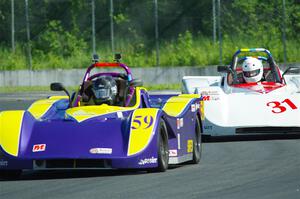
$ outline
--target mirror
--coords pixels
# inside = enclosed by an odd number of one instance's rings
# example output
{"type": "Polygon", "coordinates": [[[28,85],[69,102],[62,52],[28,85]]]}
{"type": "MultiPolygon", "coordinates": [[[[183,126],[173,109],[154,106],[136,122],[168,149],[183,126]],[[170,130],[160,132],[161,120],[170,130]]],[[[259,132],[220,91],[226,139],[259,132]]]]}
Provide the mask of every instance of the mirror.
{"type": "Polygon", "coordinates": [[[50,88],[52,91],[64,91],[65,90],[64,86],[60,83],[56,83],[58,82],[54,83],[51,83],[50,88]]]}
{"type": "Polygon", "coordinates": [[[286,69],[282,75],[283,76],[286,74],[290,73],[291,74],[300,74],[300,67],[290,67],[286,69]]]}
{"type": "Polygon", "coordinates": [[[139,79],[134,79],[130,82],[130,86],[138,87],[139,86],[143,86],[143,81],[139,79]]]}
{"type": "Polygon", "coordinates": [[[51,83],[50,86],[51,91],[64,91],[67,95],[69,98],[69,107],[71,107],[71,98],[69,93],[66,89],[61,83],[57,82],[53,83],[51,83]]]}

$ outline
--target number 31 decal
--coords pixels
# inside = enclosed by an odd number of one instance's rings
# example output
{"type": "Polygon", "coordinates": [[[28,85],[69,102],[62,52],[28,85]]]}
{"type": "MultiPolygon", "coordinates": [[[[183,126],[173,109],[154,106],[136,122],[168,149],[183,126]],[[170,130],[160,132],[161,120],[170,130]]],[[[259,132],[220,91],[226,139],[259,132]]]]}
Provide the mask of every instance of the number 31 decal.
{"type": "Polygon", "coordinates": [[[268,102],[266,105],[271,107],[273,108],[272,112],[275,113],[281,113],[286,111],[288,107],[294,110],[295,109],[297,109],[297,106],[289,99],[285,99],[285,100],[281,102],[277,101],[268,102]]]}

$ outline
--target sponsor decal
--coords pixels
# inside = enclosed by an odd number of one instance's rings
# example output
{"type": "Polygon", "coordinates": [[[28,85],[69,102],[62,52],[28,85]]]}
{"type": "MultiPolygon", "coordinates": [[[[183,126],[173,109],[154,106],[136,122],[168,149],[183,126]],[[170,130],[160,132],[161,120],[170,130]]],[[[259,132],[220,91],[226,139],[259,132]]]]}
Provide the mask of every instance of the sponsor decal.
{"type": "Polygon", "coordinates": [[[193,151],[193,140],[187,140],[187,151],[188,153],[192,153],[193,151]]]}
{"type": "Polygon", "coordinates": [[[209,101],[210,100],[210,96],[208,95],[202,95],[202,100],[205,101],[209,101]]]}
{"type": "Polygon", "coordinates": [[[196,106],[197,105],[193,104],[191,106],[191,112],[195,112],[196,110],[196,106]]]}
{"type": "Polygon", "coordinates": [[[1,159],[0,162],[0,167],[7,167],[8,165],[8,161],[6,160],[1,159]]]}
{"type": "Polygon", "coordinates": [[[152,157],[150,158],[141,159],[138,163],[140,165],[152,164],[156,164],[157,162],[157,158],[152,157]]]}
{"type": "Polygon", "coordinates": [[[86,112],[82,110],[77,110],[79,111],[75,111],[73,114],[73,116],[89,116],[93,115],[93,114],[86,112]]]}
{"type": "Polygon", "coordinates": [[[169,157],[173,157],[177,156],[177,150],[175,149],[171,149],[173,150],[169,150],[169,157]]]}
{"type": "Polygon", "coordinates": [[[180,129],[180,119],[178,117],[176,121],[177,129],[180,129]]]}
{"type": "Polygon", "coordinates": [[[123,113],[121,112],[117,112],[117,117],[119,118],[123,118],[123,113]]]}
{"type": "Polygon", "coordinates": [[[33,145],[32,153],[33,152],[39,152],[47,150],[46,149],[46,144],[35,144],[37,145],[33,145]]]}
{"type": "Polygon", "coordinates": [[[177,118],[176,122],[177,128],[178,129],[182,128],[184,125],[183,118],[177,118]]]}
{"type": "Polygon", "coordinates": [[[88,151],[92,154],[112,154],[112,148],[92,148],[88,151]]]}
{"type": "Polygon", "coordinates": [[[206,120],[205,119],[204,108],[204,101],[200,101],[200,106],[199,104],[200,108],[199,110],[200,112],[200,116],[202,121],[206,120]]]}
{"type": "Polygon", "coordinates": [[[219,95],[219,92],[217,91],[203,91],[202,90],[201,95],[219,95]]]}
{"type": "Polygon", "coordinates": [[[183,118],[180,118],[180,126],[181,128],[185,125],[184,124],[183,118]]]}
{"type": "Polygon", "coordinates": [[[207,101],[216,100],[220,100],[219,93],[218,91],[203,91],[201,92],[202,100],[203,101],[207,101]]]}
{"type": "Polygon", "coordinates": [[[203,101],[207,101],[220,100],[220,98],[221,97],[217,96],[203,95],[202,98],[203,101]]]}
{"type": "Polygon", "coordinates": [[[180,134],[178,132],[177,137],[178,149],[181,149],[181,143],[180,138],[180,134]]]}

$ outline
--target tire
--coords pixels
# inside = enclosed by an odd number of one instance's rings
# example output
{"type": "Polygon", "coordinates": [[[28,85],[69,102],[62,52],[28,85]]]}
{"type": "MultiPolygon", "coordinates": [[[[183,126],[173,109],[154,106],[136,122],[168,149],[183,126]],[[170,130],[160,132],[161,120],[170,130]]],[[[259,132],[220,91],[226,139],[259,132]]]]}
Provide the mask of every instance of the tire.
{"type": "Polygon", "coordinates": [[[22,170],[0,170],[0,179],[18,179],[21,175],[22,174],[22,170]]]}
{"type": "Polygon", "coordinates": [[[195,138],[193,142],[193,158],[191,162],[190,163],[194,164],[198,164],[200,161],[202,153],[202,140],[201,136],[202,132],[201,125],[199,119],[199,117],[196,117],[195,134],[195,138]]]}
{"type": "Polygon", "coordinates": [[[167,170],[168,169],[169,155],[168,136],[167,130],[165,122],[161,119],[159,126],[158,136],[158,166],[156,169],[156,171],[161,172],[163,172],[167,170]]]}

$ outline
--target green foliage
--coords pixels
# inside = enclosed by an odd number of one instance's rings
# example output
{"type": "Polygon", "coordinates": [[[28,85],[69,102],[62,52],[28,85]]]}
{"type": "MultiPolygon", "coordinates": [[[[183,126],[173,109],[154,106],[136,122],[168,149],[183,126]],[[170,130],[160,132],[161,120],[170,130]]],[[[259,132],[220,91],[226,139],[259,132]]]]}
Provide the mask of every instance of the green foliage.
{"type": "MultiPolygon", "coordinates": [[[[33,93],[48,92],[50,91],[50,87],[48,86],[20,86],[2,87],[0,85],[0,93],[7,93],[24,92],[29,93],[27,92],[33,93]]],[[[145,89],[146,87],[148,91],[157,90],[180,90],[181,86],[181,84],[159,84],[155,85],[151,84],[152,85],[145,85],[145,89]]],[[[79,86],[72,86],[65,88],[69,91],[77,91],[78,87],[79,86]]]]}
{"type": "Polygon", "coordinates": [[[126,23],[124,22],[129,22],[129,20],[128,16],[124,15],[126,14],[120,13],[116,15],[113,17],[115,23],[117,24],[126,23]]]}
{"type": "Polygon", "coordinates": [[[59,21],[50,21],[47,27],[46,31],[39,35],[37,42],[33,43],[35,44],[34,49],[34,53],[41,54],[41,53],[59,56],[62,58],[69,57],[79,52],[87,49],[87,45],[85,41],[81,38],[79,38],[64,29],[59,21]]]}
{"type": "Polygon", "coordinates": [[[0,47],[0,69],[3,70],[14,70],[23,69],[27,69],[26,64],[26,58],[21,46],[17,44],[15,53],[12,53],[11,50],[12,49],[0,47]]]}
{"type": "MultiPolygon", "coordinates": [[[[194,36],[188,31],[183,34],[179,35],[177,39],[169,42],[163,42],[160,46],[160,66],[200,66],[215,65],[219,64],[219,47],[218,43],[213,43],[210,38],[199,35],[194,36]]],[[[49,69],[60,68],[64,69],[85,68],[91,63],[91,53],[84,49],[76,49],[73,54],[66,57],[56,54],[51,51],[48,54],[41,51],[33,53],[33,69],[49,69]]],[[[246,38],[236,37],[230,37],[224,36],[223,45],[223,58],[222,60],[224,64],[229,64],[235,51],[241,48],[246,48],[263,47],[269,49],[277,62],[283,62],[283,49],[282,44],[279,38],[275,38],[271,40],[267,38],[261,38],[258,40],[250,40],[246,38]]],[[[132,67],[148,67],[156,65],[156,51],[154,50],[147,52],[144,44],[135,41],[131,42],[127,40],[123,40],[118,43],[118,52],[122,53],[122,61],[132,67]]],[[[3,70],[28,69],[26,62],[25,51],[19,44],[14,55],[8,48],[0,48],[0,69],[3,70]]],[[[299,62],[300,60],[299,56],[300,52],[299,45],[297,40],[287,41],[287,62],[299,62]]],[[[112,61],[113,58],[109,44],[99,43],[97,51],[102,61],[112,61]]]]}
{"type": "Polygon", "coordinates": [[[148,84],[150,85],[145,85],[145,89],[146,87],[148,91],[157,90],[177,90],[177,91],[181,89],[181,84],[148,84]]]}
{"type": "MultiPolygon", "coordinates": [[[[29,0],[29,6],[33,70],[57,68],[84,68],[91,63],[91,1],[81,0],[29,0]]],[[[298,47],[300,43],[300,2],[295,0],[286,0],[286,14],[284,19],[282,0],[231,0],[221,2],[222,56],[222,63],[230,63],[232,55],[237,49],[247,47],[264,47],[270,49],[278,63],[283,61],[283,46],[282,42],[283,26],[286,26],[287,56],[287,62],[300,62],[298,47]]],[[[219,42],[212,43],[212,0],[163,0],[158,2],[160,66],[202,66],[219,64],[219,42]]],[[[123,62],[134,67],[156,66],[156,50],[154,28],[153,1],[123,0],[114,0],[114,22],[115,50],[123,54],[123,62]]],[[[10,50],[11,34],[10,30],[11,16],[11,1],[0,1],[0,70],[28,69],[25,45],[27,41],[25,25],[24,6],[24,1],[15,1],[15,25],[17,46],[14,55],[10,50]]],[[[96,30],[97,52],[104,62],[112,60],[112,55],[110,43],[110,2],[105,0],[96,0],[95,5],[96,17],[95,24],[96,30]]]]}

